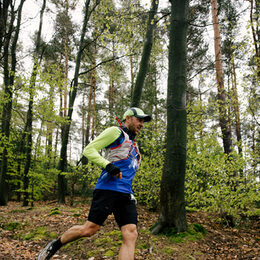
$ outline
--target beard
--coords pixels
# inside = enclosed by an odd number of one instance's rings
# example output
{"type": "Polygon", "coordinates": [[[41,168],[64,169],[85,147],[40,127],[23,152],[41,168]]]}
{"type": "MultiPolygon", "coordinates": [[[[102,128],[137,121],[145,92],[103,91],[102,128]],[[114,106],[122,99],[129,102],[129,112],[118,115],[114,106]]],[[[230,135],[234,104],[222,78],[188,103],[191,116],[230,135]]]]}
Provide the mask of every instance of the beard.
{"type": "Polygon", "coordinates": [[[128,127],[124,126],[123,129],[129,136],[130,140],[134,140],[134,139],[136,135],[136,133],[133,127],[129,125],[128,127]]]}

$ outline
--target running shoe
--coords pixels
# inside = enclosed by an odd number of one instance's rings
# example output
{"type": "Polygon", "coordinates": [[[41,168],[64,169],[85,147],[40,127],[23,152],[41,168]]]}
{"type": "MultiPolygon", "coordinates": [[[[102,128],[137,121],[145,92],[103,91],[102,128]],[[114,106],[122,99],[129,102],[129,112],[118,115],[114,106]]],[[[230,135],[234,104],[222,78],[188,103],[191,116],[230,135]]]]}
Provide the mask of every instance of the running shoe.
{"type": "Polygon", "coordinates": [[[51,259],[51,257],[55,254],[56,250],[54,249],[53,245],[56,240],[54,240],[50,242],[46,245],[46,247],[42,249],[42,251],[38,254],[37,259],[38,260],[47,260],[51,259]]]}

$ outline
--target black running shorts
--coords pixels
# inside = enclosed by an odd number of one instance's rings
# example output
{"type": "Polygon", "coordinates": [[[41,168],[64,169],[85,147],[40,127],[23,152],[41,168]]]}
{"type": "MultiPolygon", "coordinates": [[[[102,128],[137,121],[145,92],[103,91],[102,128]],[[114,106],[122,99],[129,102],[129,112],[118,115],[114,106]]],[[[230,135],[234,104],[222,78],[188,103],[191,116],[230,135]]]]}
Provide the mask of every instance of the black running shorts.
{"type": "Polygon", "coordinates": [[[88,220],[94,223],[102,226],[104,222],[108,216],[113,213],[116,221],[120,228],[127,224],[137,224],[137,213],[135,201],[131,199],[130,194],[107,190],[96,189],[93,193],[93,198],[88,218],[88,220]]]}

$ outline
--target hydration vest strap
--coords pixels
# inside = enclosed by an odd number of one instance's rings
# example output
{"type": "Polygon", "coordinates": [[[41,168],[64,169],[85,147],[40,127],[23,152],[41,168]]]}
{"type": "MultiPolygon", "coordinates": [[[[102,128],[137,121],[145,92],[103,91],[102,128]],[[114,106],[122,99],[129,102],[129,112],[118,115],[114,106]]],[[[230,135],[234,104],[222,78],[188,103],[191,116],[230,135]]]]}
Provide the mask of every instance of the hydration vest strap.
{"type": "Polygon", "coordinates": [[[122,129],[122,125],[119,119],[118,118],[117,116],[116,119],[117,120],[119,124],[121,129],[122,129]]]}

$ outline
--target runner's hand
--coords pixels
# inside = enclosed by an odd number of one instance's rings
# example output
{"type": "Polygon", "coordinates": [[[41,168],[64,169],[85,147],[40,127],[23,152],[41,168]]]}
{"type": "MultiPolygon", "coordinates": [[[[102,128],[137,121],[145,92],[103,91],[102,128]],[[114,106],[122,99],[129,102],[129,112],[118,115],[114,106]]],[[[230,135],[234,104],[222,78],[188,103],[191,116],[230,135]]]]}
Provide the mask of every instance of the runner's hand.
{"type": "Polygon", "coordinates": [[[110,163],[105,167],[107,168],[105,168],[107,172],[111,175],[116,177],[117,178],[123,179],[122,178],[122,173],[120,169],[120,168],[115,165],[111,163],[110,163]]]}

